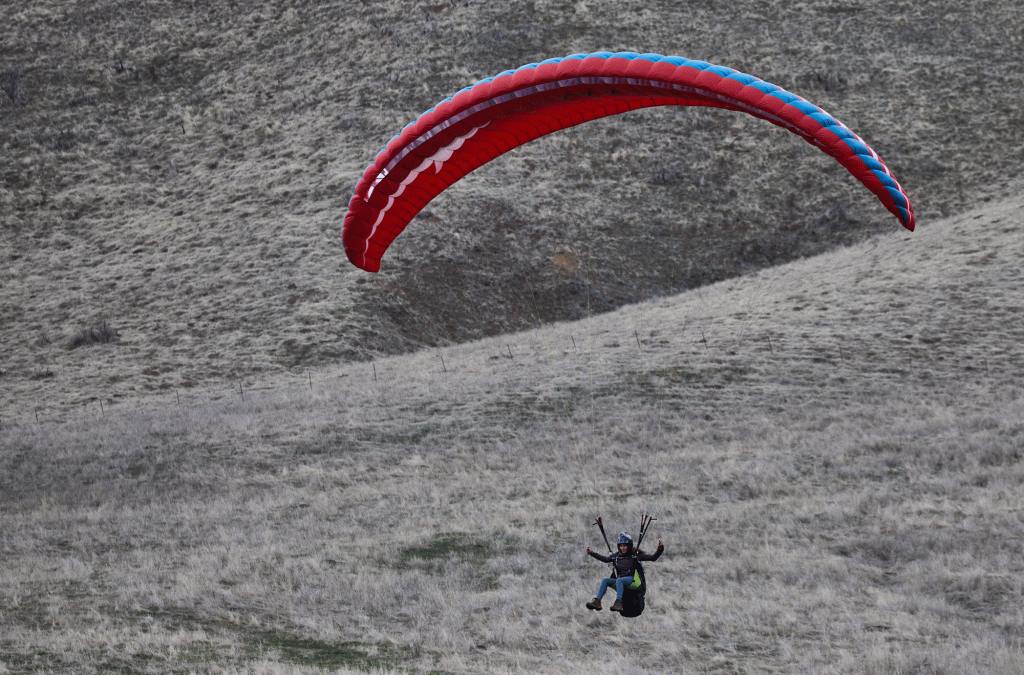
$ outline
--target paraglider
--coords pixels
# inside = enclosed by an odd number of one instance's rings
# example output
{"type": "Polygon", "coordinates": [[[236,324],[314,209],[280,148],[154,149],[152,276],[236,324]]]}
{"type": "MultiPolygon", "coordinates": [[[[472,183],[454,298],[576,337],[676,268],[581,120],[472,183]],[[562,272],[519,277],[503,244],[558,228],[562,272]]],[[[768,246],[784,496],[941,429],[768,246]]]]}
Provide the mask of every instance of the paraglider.
{"type": "Polygon", "coordinates": [[[777,86],[729,68],[675,56],[652,54],[598,52],[551,59],[504,72],[464,89],[428,110],[391,140],[359,179],[344,220],[343,241],[348,257],[356,267],[372,272],[379,271],[383,253],[417,213],[439,193],[473,170],[516,147],[550,133],[602,117],[651,106],[709,106],[747,113],[794,132],[838,161],[879,199],[906,229],[914,230],[914,213],[909,198],[880,157],[861,138],[821,108],[777,86]]]}
{"type": "Polygon", "coordinates": [[[641,518],[639,536],[634,547],[634,540],[627,532],[622,532],[617,539],[617,551],[612,551],[604,530],[602,518],[598,517],[594,524],[598,526],[610,554],[606,556],[598,553],[587,547],[586,553],[602,562],[610,564],[612,568],[612,575],[601,580],[596,597],[586,603],[587,609],[600,611],[602,607],[601,600],[607,590],[614,588],[616,592],[616,600],[609,609],[623,617],[633,618],[642,614],[645,608],[647,589],[646,576],[642,561],[656,562],[664,551],[664,544],[660,538],[655,554],[647,554],[639,547],[654,518],[645,513],[641,518]]]}

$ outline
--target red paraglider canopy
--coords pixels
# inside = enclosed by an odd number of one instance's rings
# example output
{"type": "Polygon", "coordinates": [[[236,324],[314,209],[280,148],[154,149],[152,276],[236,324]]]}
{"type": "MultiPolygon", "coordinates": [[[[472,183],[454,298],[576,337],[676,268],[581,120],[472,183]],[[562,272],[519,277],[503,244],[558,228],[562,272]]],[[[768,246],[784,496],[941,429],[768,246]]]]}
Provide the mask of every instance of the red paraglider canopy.
{"type": "Polygon", "coordinates": [[[424,113],[388,143],[358,182],[344,221],[343,240],[348,257],[359,268],[376,273],[386,249],[425,205],[444,189],[483,164],[512,149],[547,134],[602,117],[651,106],[710,106],[748,113],[794,132],[837,160],[880,199],[907,229],[914,230],[914,211],[908,197],[879,156],[864,141],[828,113],[792,93],[750,75],[700,61],[649,54],[601,52],[545,61],[502,73],[463,90],[424,113]]]}

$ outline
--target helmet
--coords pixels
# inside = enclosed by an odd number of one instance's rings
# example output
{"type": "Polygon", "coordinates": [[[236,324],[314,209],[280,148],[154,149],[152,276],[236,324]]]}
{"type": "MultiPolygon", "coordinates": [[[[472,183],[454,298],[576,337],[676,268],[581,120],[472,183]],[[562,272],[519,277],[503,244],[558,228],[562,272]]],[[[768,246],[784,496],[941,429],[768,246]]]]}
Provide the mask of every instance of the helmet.
{"type": "Polygon", "coordinates": [[[618,536],[617,544],[627,544],[631,546],[633,545],[633,541],[632,537],[628,534],[623,532],[618,536]]]}

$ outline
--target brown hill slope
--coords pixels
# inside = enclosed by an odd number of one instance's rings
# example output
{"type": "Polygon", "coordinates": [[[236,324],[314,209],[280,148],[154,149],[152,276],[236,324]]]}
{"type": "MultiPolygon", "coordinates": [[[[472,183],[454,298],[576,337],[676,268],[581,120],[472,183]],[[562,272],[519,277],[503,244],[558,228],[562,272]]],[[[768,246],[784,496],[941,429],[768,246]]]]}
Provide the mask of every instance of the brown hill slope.
{"type": "Polygon", "coordinates": [[[593,314],[809,254],[897,227],[867,192],[811,147],[766,123],[714,111],[656,110],[606,120],[543,139],[472,175],[429,206],[392,250],[381,274],[373,278],[348,266],[338,231],[352,184],[390,136],[430,105],[480,78],[545,57],[602,49],[651,51],[700,58],[737,68],[791,89],[834,113],[877,148],[909,191],[923,223],[1008,193],[1022,163],[1021,16],[1012,3],[982,3],[968,11],[948,3],[753,2],[721,3],[417,2],[96,2],[70,5],[52,0],[10,9],[0,30],[0,212],[3,241],[0,270],[3,408],[10,416],[127,400],[147,391],[233,386],[261,375],[437,345],[593,314]]]}
{"type": "Polygon", "coordinates": [[[252,390],[153,395],[145,403],[0,427],[1,666],[15,674],[44,670],[304,673],[353,672],[375,666],[418,672],[590,673],[610,663],[621,672],[982,673],[1022,673],[1021,635],[1024,329],[1021,324],[1024,202],[1020,197],[936,222],[914,234],[897,232],[830,253],[593,317],[447,347],[318,370],[310,378],[269,374],[252,390]],[[633,622],[583,608],[605,569],[582,552],[603,545],[592,523],[598,513],[615,529],[635,527],[643,508],[653,510],[668,552],[649,567],[649,610],[633,622]]]}

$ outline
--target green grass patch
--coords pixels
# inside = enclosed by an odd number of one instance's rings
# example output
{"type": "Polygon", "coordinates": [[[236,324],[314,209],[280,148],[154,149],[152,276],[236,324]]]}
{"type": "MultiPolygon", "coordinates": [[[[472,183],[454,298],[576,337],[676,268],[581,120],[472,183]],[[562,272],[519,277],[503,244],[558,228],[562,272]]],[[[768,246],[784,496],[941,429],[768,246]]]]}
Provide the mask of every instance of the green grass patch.
{"type": "Polygon", "coordinates": [[[280,661],[302,666],[316,667],[330,671],[345,667],[367,669],[388,665],[400,660],[400,656],[395,652],[388,650],[379,655],[371,655],[367,646],[355,641],[336,642],[300,637],[277,631],[263,631],[243,635],[246,655],[251,658],[257,658],[269,652],[273,652],[280,661]]]}
{"type": "Polygon", "coordinates": [[[469,562],[481,562],[491,556],[491,545],[487,542],[480,541],[465,533],[438,533],[430,542],[421,546],[407,548],[401,551],[399,555],[400,564],[407,567],[412,560],[419,560],[429,562],[454,559],[469,562]]]}
{"type": "Polygon", "coordinates": [[[420,567],[432,574],[440,575],[450,572],[455,565],[467,565],[473,569],[474,588],[493,589],[498,587],[498,576],[486,568],[486,563],[494,554],[494,542],[482,540],[465,533],[448,532],[435,535],[433,539],[424,545],[403,549],[399,554],[398,568],[420,567]]]}

